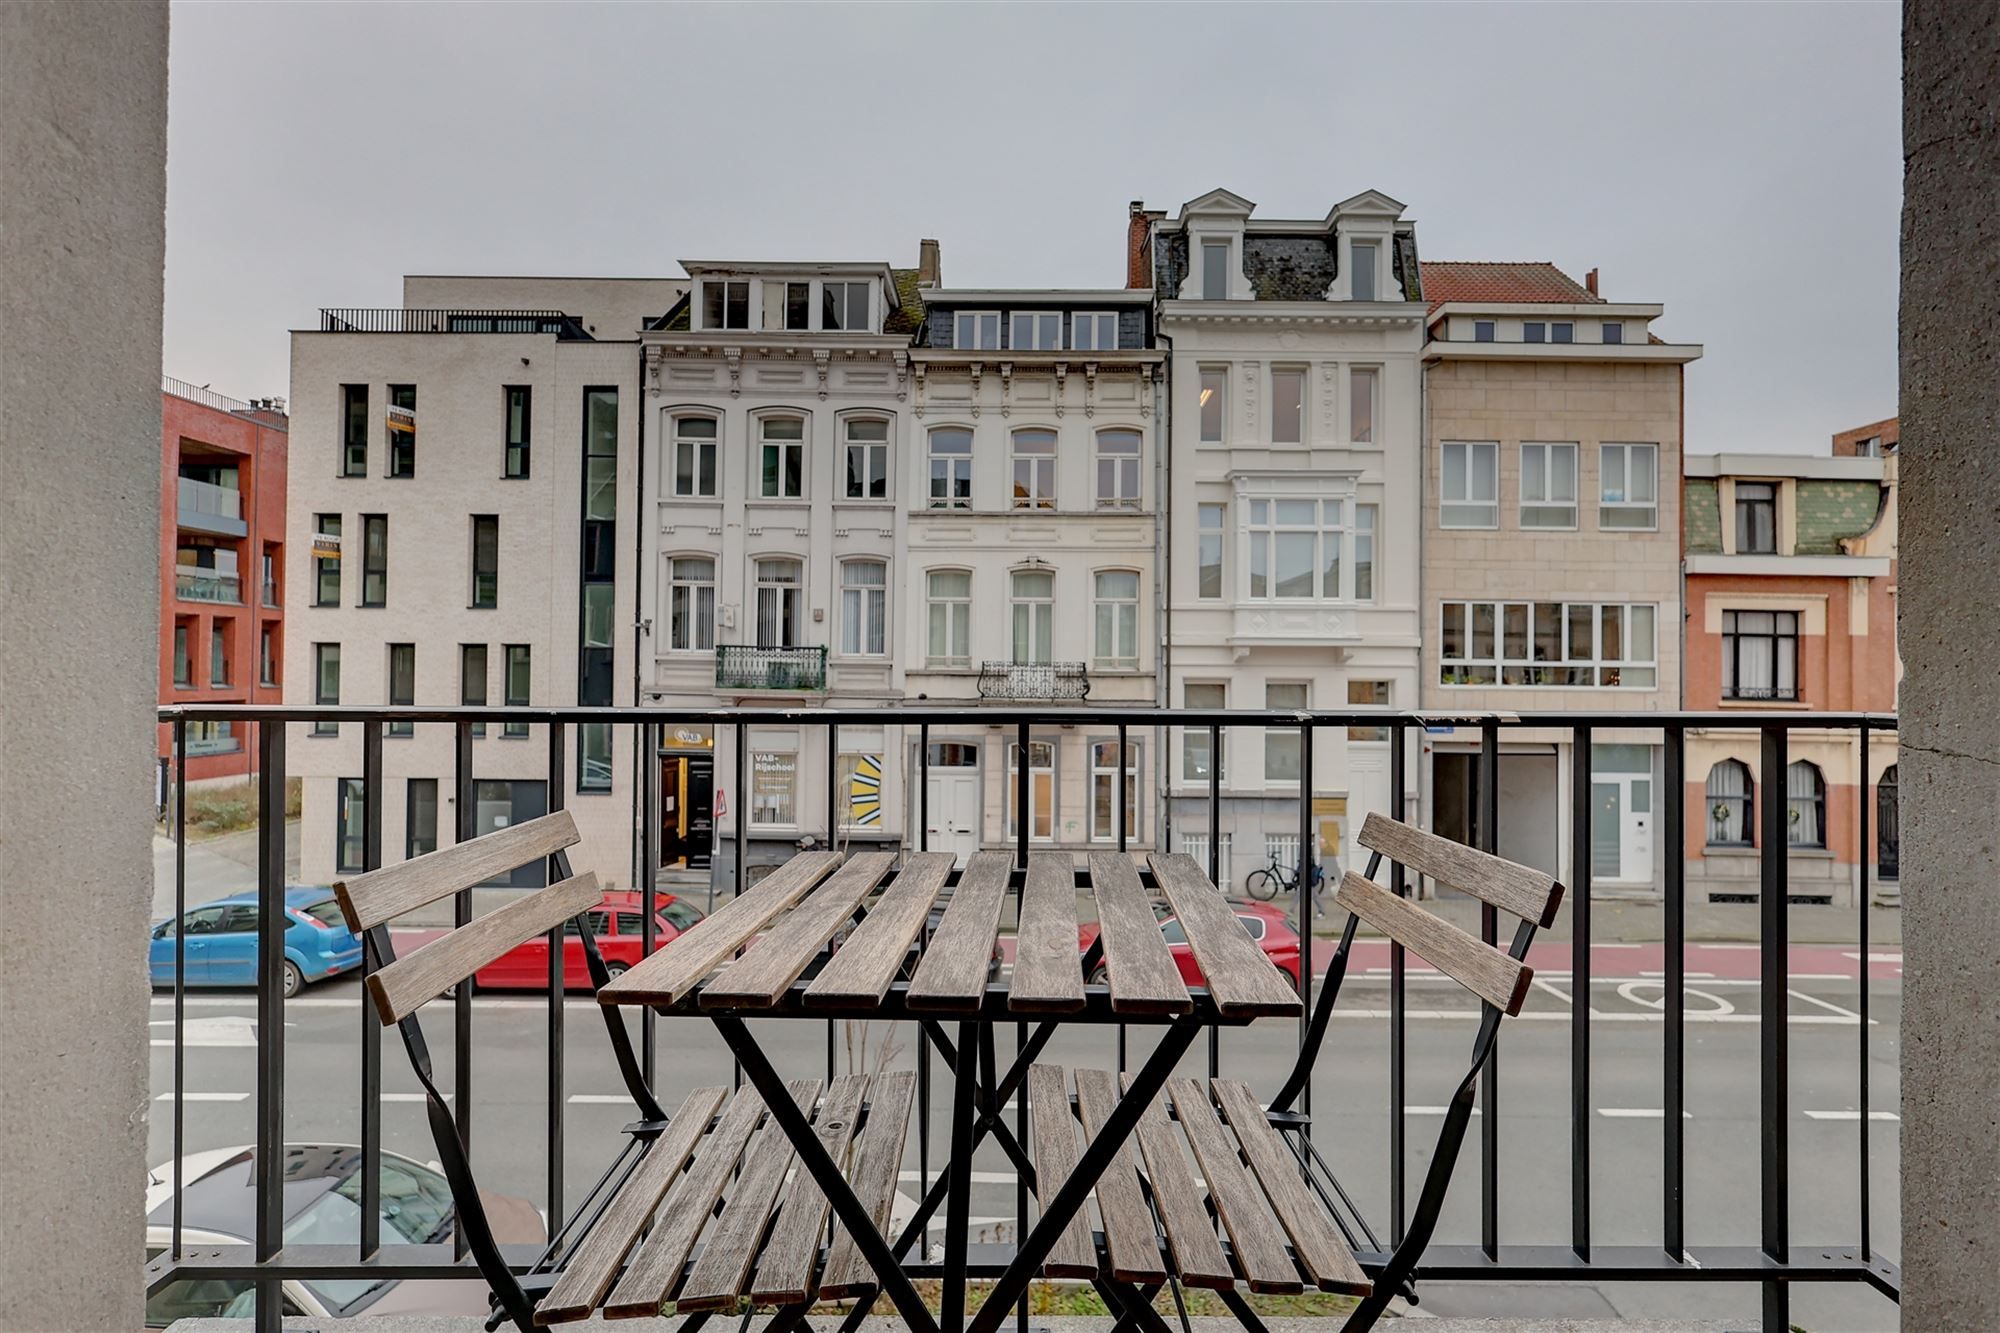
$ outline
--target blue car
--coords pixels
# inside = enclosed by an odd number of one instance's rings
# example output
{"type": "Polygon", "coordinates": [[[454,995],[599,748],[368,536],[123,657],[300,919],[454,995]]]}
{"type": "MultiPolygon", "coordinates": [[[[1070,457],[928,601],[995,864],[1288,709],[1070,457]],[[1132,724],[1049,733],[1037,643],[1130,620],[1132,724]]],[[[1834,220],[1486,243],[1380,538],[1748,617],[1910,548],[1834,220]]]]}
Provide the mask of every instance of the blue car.
{"type": "MultiPolygon", "coordinates": [[[[178,921],[185,941],[186,981],[187,986],[254,986],[258,979],[258,894],[254,890],[191,908],[178,921]]],[[[286,914],[290,922],[284,936],[283,994],[291,998],[307,981],[316,981],[359,967],[362,956],[362,942],[348,930],[333,892],[325,886],[291,886],[286,889],[286,914]]],[[[149,957],[151,980],[156,987],[174,985],[176,919],[158,922],[152,930],[149,957]]]]}

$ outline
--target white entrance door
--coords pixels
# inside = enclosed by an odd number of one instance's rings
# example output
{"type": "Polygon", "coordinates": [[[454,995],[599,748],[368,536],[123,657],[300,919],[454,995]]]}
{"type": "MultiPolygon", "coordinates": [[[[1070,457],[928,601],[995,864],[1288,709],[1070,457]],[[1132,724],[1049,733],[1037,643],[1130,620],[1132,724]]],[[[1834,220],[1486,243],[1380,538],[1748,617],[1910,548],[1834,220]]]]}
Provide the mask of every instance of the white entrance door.
{"type": "Polygon", "coordinates": [[[980,789],[976,747],[969,744],[932,744],[928,783],[928,848],[932,851],[952,851],[956,864],[962,867],[980,844],[980,789]]]}
{"type": "Polygon", "coordinates": [[[1591,872],[1595,882],[1649,883],[1652,875],[1652,782],[1650,776],[1617,774],[1593,777],[1593,814],[1591,832],[1591,872]]]}

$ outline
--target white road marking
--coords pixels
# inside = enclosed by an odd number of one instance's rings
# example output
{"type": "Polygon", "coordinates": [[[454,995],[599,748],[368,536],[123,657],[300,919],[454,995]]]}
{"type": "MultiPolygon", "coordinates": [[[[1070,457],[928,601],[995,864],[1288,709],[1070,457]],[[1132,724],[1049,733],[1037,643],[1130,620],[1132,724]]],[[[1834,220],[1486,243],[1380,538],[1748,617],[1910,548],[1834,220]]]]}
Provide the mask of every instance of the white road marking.
{"type": "MultiPolygon", "coordinates": [[[[1443,1116],[1449,1113],[1450,1107],[1439,1105],[1409,1105],[1404,1108],[1406,1115],[1443,1116]]],[[[1476,1104],[1472,1107],[1472,1114],[1476,1116],[1483,1114],[1482,1108],[1476,1104]]]]}
{"type": "MultiPolygon", "coordinates": [[[[245,1092],[200,1092],[191,1091],[181,1094],[181,1099],[186,1102],[239,1102],[247,1100],[252,1094],[245,1092]]],[[[153,1099],[157,1102],[172,1102],[176,1095],[170,1091],[158,1095],[153,1099]]]]}
{"type": "MultiPolygon", "coordinates": [[[[1598,1113],[1607,1118],[1656,1119],[1664,1119],[1664,1108],[1655,1108],[1641,1107],[1635,1108],[1599,1107],[1598,1113]]],[[[1692,1113],[1683,1110],[1682,1115],[1683,1119],[1692,1119],[1692,1113]]]]}
{"type": "MultiPolygon", "coordinates": [[[[1642,970],[1639,974],[1642,979],[1665,979],[1669,974],[1663,970],[1642,970]]],[[[1713,979],[1714,973],[1704,971],[1685,971],[1682,976],[1689,979],[1713,979]]]]}
{"type": "Polygon", "coordinates": [[[1787,993],[1796,998],[1821,1007],[1850,1021],[1859,1023],[1859,1014],[1816,997],[1795,989],[1789,989],[1787,993]]]}
{"type": "MultiPolygon", "coordinates": [[[[1903,963],[1903,955],[1899,953],[1886,953],[1870,952],[1867,959],[1871,962],[1903,963]]],[[[1842,953],[1842,956],[1851,960],[1859,961],[1860,955],[1856,952],[1848,951],[1842,953]]]]}
{"type": "MultiPolygon", "coordinates": [[[[1820,1121],[1836,1121],[1859,1122],[1861,1113],[1857,1110],[1840,1110],[1828,1111],[1806,1110],[1802,1113],[1809,1119],[1820,1121]]],[[[1901,1120],[1898,1113],[1886,1111],[1869,1111],[1869,1121],[1882,1121],[1895,1122],[1901,1120]]]]}
{"type": "Polygon", "coordinates": [[[566,1101],[571,1104],[598,1105],[622,1105],[631,1107],[635,1105],[630,1095],[626,1093],[616,1094],[571,1094],[566,1101]]]}
{"type": "MultiPolygon", "coordinates": [[[[970,1174],[971,1184],[1014,1184],[1017,1179],[1017,1173],[973,1170],[970,1174]]],[[[921,1172],[904,1170],[899,1173],[899,1182],[921,1182],[921,1172]]],[[[931,1171],[930,1180],[934,1182],[942,1176],[942,1171],[931,1171]]]]}

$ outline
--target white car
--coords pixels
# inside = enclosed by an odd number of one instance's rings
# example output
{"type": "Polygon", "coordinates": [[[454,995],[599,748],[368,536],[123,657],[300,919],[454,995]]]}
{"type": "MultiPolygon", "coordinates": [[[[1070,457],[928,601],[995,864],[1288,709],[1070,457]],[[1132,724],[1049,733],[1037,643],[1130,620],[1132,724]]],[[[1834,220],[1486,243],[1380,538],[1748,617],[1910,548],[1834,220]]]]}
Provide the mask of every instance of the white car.
{"type": "MultiPolygon", "coordinates": [[[[361,1149],[355,1145],[291,1144],[284,1148],[285,1244],[359,1245],[361,1149]]],[[[333,1318],[359,1315],[453,1314],[483,1317],[489,1312],[488,1289],[483,1280],[402,1282],[395,1279],[291,1279],[283,1281],[283,1314],[333,1318]]],[[[247,1245],[253,1241],[255,1213],[254,1146],[240,1146],[190,1153],[182,1159],[183,1247],[247,1245]]],[[[381,1154],[380,1212],[382,1245],[450,1241],[455,1211],[447,1180],[432,1167],[387,1151],[381,1154]]],[[[161,1329],[182,1318],[248,1316],[254,1312],[254,1284],[245,1280],[178,1278],[147,1298],[146,1327],[161,1329]]],[[[526,1200],[481,1192],[488,1219],[500,1244],[543,1244],[547,1232],[540,1212],[526,1200]]],[[[147,1191],[147,1259],[165,1252],[172,1238],[173,1172],[169,1162],[151,1170],[147,1191]]]]}

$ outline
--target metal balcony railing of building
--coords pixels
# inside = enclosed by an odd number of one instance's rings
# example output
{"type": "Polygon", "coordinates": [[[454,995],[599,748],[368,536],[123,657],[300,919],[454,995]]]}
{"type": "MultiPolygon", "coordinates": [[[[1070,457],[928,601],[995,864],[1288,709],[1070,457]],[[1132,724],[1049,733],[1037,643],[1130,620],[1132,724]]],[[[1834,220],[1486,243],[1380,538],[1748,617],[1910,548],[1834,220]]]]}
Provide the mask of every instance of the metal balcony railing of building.
{"type": "Polygon", "coordinates": [[[242,601],[240,577],[236,575],[177,572],[175,579],[176,597],[186,600],[239,605],[242,601]]]}
{"type": "MultiPolygon", "coordinates": [[[[1521,1096],[1521,1076],[1501,1078],[1505,1042],[1480,1081],[1480,1152],[1463,1167],[1479,1207],[1426,1251],[1418,1281],[1758,1284],[1765,1328],[1788,1328],[1793,1283],[1858,1283],[1899,1301],[1901,1268],[1877,1246],[1872,1195],[1869,857],[1858,857],[1853,1067],[1854,1141],[1845,1167],[1821,1153],[1798,1187],[1811,1190],[1851,1171],[1856,1208],[1793,1209],[1787,801],[1757,803],[1760,890],[1756,958],[1757,1025],[1757,1244],[1706,1242],[1722,1225],[1689,1208],[1689,1175],[1748,1174],[1718,1156],[1749,1145],[1730,1135],[1687,1134],[1689,1043],[1687,893],[1682,857],[1663,858],[1659,1092],[1657,1156],[1638,1173],[1594,1166],[1592,950],[1572,949],[1566,1089],[1567,1153],[1503,1148],[1502,1095],[1521,1096]],[[1631,1196],[1656,1169],[1655,1224],[1643,1240],[1604,1241],[1593,1208],[1593,1192],[1631,1196]],[[1561,1180],[1565,1206],[1534,1216],[1514,1193],[1538,1179],[1561,1180]],[[1509,1240],[1508,1231],[1565,1236],[1558,1242],[1509,1240]]],[[[474,727],[527,726],[545,737],[548,806],[561,809],[572,773],[567,750],[582,725],[629,729],[640,755],[657,754],[664,738],[698,728],[745,773],[752,729],[799,728],[827,736],[824,823],[801,831],[842,843],[836,765],[842,728],[889,736],[907,760],[911,849],[928,850],[933,729],[964,730],[964,706],[917,703],[905,706],[726,709],[175,706],[160,709],[179,765],[190,754],[189,727],[205,722],[255,723],[259,827],[257,1033],[286,1032],[283,962],[287,743],[329,723],[360,739],[364,871],[384,865],[385,731],[398,724],[450,729],[457,841],[475,836],[474,727]]],[[[1226,734],[1241,729],[1294,736],[1301,773],[1313,774],[1315,743],[1348,728],[1389,736],[1387,815],[1409,818],[1410,767],[1425,735],[1449,724],[1477,735],[1478,845],[1499,848],[1501,738],[1522,729],[1566,733],[1572,746],[1567,913],[1571,941],[1592,941],[1592,737],[1643,731],[1661,736],[1658,831],[1665,848],[1686,847],[1692,778],[1686,767],[1688,739],[1712,730],[1754,735],[1762,774],[1784,774],[1793,733],[1852,736],[1865,775],[1871,738],[1894,735],[1895,715],[1786,712],[1445,714],[1362,709],[1308,713],[994,706],[978,710],[975,726],[1000,728],[1020,754],[1035,735],[1075,729],[1114,738],[1119,751],[1180,736],[1219,754],[1226,734]]],[[[255,1226],[248,1246],[190,1245],[183,1235],[181,1166],[187,1123],[185,946],[176,932],[168,1105],[172,1129],[172,1242],[146,1266],[149,1295],[175,1281],[220,1280],[254,1285],[257,1330],[279,1330],[282,1282],[465,1278],[473,1272],[460,1243],[382,1243],[383,1076],[379,1026],[365,1010],[365,985],[353,996],[359,1035],[360,1244],[288,1243],[285,1232],[283,1145],[288,1109],[286,1042],[255,1043],[255,1226]]],[[[1360,1127],[1333,1147],[1346,1156],[1372,1152],[1387,1165],[1379,1203],[1393,1247],[1405,1233],[1415,1144],[1406,1134],[1416,1022],[1434,1016],[1425,997],[1413,1013],[1404,950],[1388,946],[1386,1010],[1362,1039],[1378,1043],[1387,1101],[1383,1142],[1363,1142],[1360,1127]]],[[[565,1186],[567,1053],[559,933],[551,933],[543,1098],[544,1207],[552,1238],[602,1201],[570,1199],[565,1186]]],[[[659,765],[640,763],[631,795],[644,950],[652,950],[659,871],[659,765]]],[[[1218,884],[1224,804],[1218,765],[1207,764],[1205,783],[1175,784],[1171,799],[1201,831],[1160,828],[1160,846],[1199,846],[1218,884]]],[[[472,987],[458,986],[449,1015],[460,1132],[479,1122],[472,987]]],[[[1031,841],[1030,766],[1013,764],[1012,891],[1021,893],[1031,841]]],[[[1309,781],[1295,795],[1303,886],[1320,856],[1320,799],[1309,781]]],[[[174,784],[175,912],[187,910],[185,783],[174,784]]],[[[919,1055],[919,1162],[926,1187],[932,1173],[928,1056],[919,1055]]],[[[747,823],[717,829],[736,854],[720,892],[747,891],[747,823]]],[[[1299,1048],[1331,1037],[1313,1029],[1314,968],[1301,967],[1299,1048]]],[[[1126,851],[1136,784],[1115,783],[1115,847],[1126,851]]],[[[649,1084],[660,1067],[656,1015],[640,1020],[640,1057],[649,1084]]],[[[1288,903],[1301,939],[1313,939],[1314,896],[1295,889],[1288,903]]],[[[1870,802],[1851,802],[1857,848],[1869,847],[1870,802]]],[[[1405,897],[1420,891],[1397,866],[1388,887],[1405,897]]],[[[472,891],[455,895],[454,922],[472,919],[472,891]]],[[[537,1145],[516,1139],[489,1151],[524,1157],[537,1145]]],[[[1352,1079],[1353,1054],[1316,1077],[1352,1079]]],[[[1026,1234],[1027,1189],[1017,1187],[1017,1235],[1026,1234]]],[[[524,1272],[541,1247],[505,1249],[524,1272]]],[[[1481,906],[1483,937],[1496,939],[1495,909],[1481,906]]],[[[828,1023],[827,1075],[835,1074],[836,1038],[828,1023]]],[[[1221,1071],[1222,1051],[1210,1043],[1210,1074],[1221,1071]]]]}
{"type": "Polygon", "coordinates": [[[980,698],[1015,700],[1081,701],[1087,698],[1090,686],[1085,662],[1021,663],[999,661],[982,662],[978,683],[980,698]]]}
{"type": "Polygon", "coordinates": [[[761,647],[749,645],[719,645],[716,649],[715,687],[720,691],[820,692],[826,689],[826,667],[828,651],[824,646],[804,647],[761,647]]]}
{"type": "Polygon", "coordinates": [[[578,318],[557,310],[442,309],[402,308],[322,308],[320,312],[320,332],[346,333],[554,334],[560,341],[593,341],[593,337],[578,318]]]}

